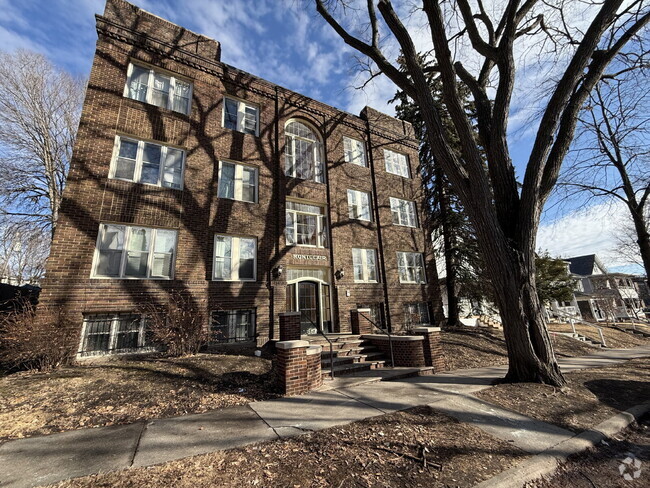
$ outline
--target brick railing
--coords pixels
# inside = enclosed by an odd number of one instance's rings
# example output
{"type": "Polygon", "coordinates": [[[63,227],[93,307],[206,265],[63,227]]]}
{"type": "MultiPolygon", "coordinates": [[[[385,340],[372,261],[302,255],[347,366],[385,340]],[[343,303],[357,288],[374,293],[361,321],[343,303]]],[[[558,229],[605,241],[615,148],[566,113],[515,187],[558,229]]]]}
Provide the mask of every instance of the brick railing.
{"type": "Polygon", "coordinates": [[[301,335],[300,312],[287,312],[279,314],[280,341],[295,341],[301,339],[301,335]]]}
{"type": "Polygon", "coordinates": [[[423,345],[423,353],[426,366],[434,366],[434,372],[436,372],[447,370],[442,351],[441,340],[441,327],[417,327],[413,329],[413,333],[421,336],[424,338],[423,345]]]}
{"type": "MultiPolygon", "coordinates": [[[[392,346],[393,350],[394,366],[411,367],[421,367],[425,366],[425,360],[423,350],[423,344],[424,338],[421,336],[392,336],[392,346]]],[[[364,334],[361,338],[370,342],[386,356],[390,356],[390,344],[388,336],[379,334],[364,334]]]]}
{"type": "Polygon", "coordinates": [[[351,310],[351,326],[352,334],[358,335],[371,334],[373,333],[373,325],[369,318],[371,311],[370,309],[358,309],[356,310],[351,310]]]}

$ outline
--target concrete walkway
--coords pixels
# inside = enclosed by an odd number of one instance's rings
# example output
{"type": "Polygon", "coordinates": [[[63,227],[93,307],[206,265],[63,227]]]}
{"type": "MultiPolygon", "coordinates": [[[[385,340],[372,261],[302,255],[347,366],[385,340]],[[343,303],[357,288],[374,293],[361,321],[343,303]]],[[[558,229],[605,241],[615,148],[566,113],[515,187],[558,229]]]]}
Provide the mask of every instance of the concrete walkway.
{"type": "MultiPolygon", "coordinates": [[[[194,455],[243,446],[247,444],[272,440],[352,422],[420,405],[428,405],[462,421],[470,423],[528,452],[536,454],[571,438],[575,434],[557,427],[501,408],[478,399],[469,394],[488,387],[494,379],[504,377],[506,366],[463,370],[391,381],[368,383],[219,410],[207,413],[165,419],[145,421],[129,425],[80,430],[7,442],[0,446],[0,487],[29,487],[52,483],[65,479],[113,470],[157,464],[194,455]]],[[[650,357],[650,346],[625,350],[605,350],[586,357],[561,359],[560,363],[564,372],[611,365],[635,358],[650,357]]]]}

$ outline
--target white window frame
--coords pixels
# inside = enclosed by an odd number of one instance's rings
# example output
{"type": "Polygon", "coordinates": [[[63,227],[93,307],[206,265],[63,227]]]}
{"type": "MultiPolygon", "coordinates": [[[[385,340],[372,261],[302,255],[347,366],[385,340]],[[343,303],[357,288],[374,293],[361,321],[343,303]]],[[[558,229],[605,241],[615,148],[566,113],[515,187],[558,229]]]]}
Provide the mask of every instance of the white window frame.
{"type": "Polygon", "coordinates": [[[124,135],[116,135],[114,143],[114,147],[109,172],[109,178],[141,184],[179,190],[182,190],[184,186],[184,179],[186,151],[178,147],[164,145],[157,142],[150,141],[124,135]],[[121,178],[115,176],[122,140],[137,143],[138,147],[137,152],[133,179],[121,178]],[[158,183],[140,182],[143,163],[143,157],[145,144],[155,145],[161,147],[161,157],[159,163],[158,183]],[[182,154],[180,187],[178,188],[164,184],[163,180],[165,165],[168,149],[179,150],[182,154]]]}
{"type": "Polygon", "coordinates": [[[259,179],[259,170],[257,167],[227,160],[220,160],[219,163],[218,173],[217,194],[218,198],[222,198],[251,203],[258,203],[259,179]],[[224,164],[234,165],[235,169],[233,198],[227,197],[219,196],[219,190],[222,180],[222,169],[224,164]],[[243,200],[243,172],[244,168],[250,169],[254,169],[254,186],[255,188],[253,201],[243,200]]]}
{"type": "Polygon", "coordinates": [[[310,124],[304,120],[290,119],[285,125],[285,144],[291,144],[291,148],[290,155],[285,146],[285,175],[291,177],[324,184],[326,183],[325,167],[326,163],[324,156],[323,145],[319,132],[310,124]],[[313,174],[312,178],[307,179],[297,176],[296,152],[295,147],[296,140],[300,140],[308,143],[313,144],[313,157],[314,161],[313,174]],[[289,125],[294,122],[299,123],[307,127],[314,135],[316,141],[292,134],[288,134],[286,130],[289,125]],[[287,163],[287,158],[291,158],[291,162],[287,163]]]}
{"type": "Polygon", "coordinates": [[[193,83],[186,79],[181,78],[169,72],[159,69],[155,69],[144,64],[130,62],[127,71],[127,77],[125,87],[123,92],[123,96],[130,99],[140,101],[129,96],[129,88],[134,66],[149,71],[147,86],[146,100],[141,102],[156,106],[153,102],[154,78],[156,73],[157,74],[170,78],[167,107],[159,107],[187,115],[191,112],[193,96],[193,83]],[[176,83],[178,81],[189,85],[189,90],[187,112],[181,112],[174,109],[174,102],[176,83]]]}
{"type": "Polygon", "coordinates": [[[390,197],[390,204],[393,224],[408,227],[415,228],[419,228],[419,222],[417,214],[417,207],[415,202],[398,198],[390,197]],[[404,221],[402,211],[403,210],[407,217],[404,221]],[[395,215],[397,215],[397,221],[395,221],[395,215]]]}
{"type": "Polygon", "coordinates": [[[349,189],[347,190],[348,204],[348,215],[350,219],[372,222],[373,220],[373,213],[372,196],[370,192],[349,189]],[[367,196],[368,206],[368,219],[361,217],[364,208],[362,198],[363,195],[367,196]]]}
{"type": "Polygon", "coordinates": [[[363,167],[368,167],[366,156],[365,143],[356,139],[345,136],[343,137],[344,157],[345,162],[357,165],[363,167]]]}
{"type": "Polygon", "coordinates": [[[155,228],[137,225],[116,224],[108,222],[102,222],[100,225],[94,253],[91,278],[96,279],[146,280],[173,280],[175,273],[175,264],[177,255],[178,243],[178,231],[174,229],[164,228],[155,228]],[[124,237],[124,244],[120,263],[119,276],[111,276],[97,275],[96,272],[99,265],[100,244],[107,226],[123,227],[124,237]],[[145,229],[151,231],[151,239],[147,261],[147,277],[124,276],[128,253],[128,245],[131,238],[132,228],[145,229]],[[174,232],[175,236],[173,255],[171,263],[171,268],[169,277],[151,275],[155,253],[154,249],[158,230],[169,231],[174,232]]]}
{"type": "Polygon", "coordinates": [[[418,252],[399,252],[398,250],[397,254],[398,274],[400,283],[413,284],[426,284],[426,275],[423,254],[418,252]],[[402,276],[400,264],[400,255],[404,255],[404,261],[406,264],[405,273],[408,278],[409,274],[408,269],[418,270],[418,266],[421,270],[422,281],[418,281],[402,280],[402,276]],[[409,266],[409,256],[418,256],[421,265],[409,266]]]}
{"type": "Polygon", "coordinates": [[[259,136],[260,116],[260,109],[259,105],[231,96],[223,96],[222,119],[222,127],[230,130],[234,130],[246,134],[257,136],[259,136]],[[226,100],[229,100],[237,103],[237,129],[226,128],[225,124],[226,100]],[[255,110],[255,133],[248,132],[245,130],[246,108],[251,108],[255,110]]]}
{"type": "Polygon", "coordinates": [[[374,279],[374,280],[369,279],[370,273],[370,267],[368,261],[368,256],[371,252],[374,257],[374,275],[378,278],[377,254],[376,249],[358,248],[352,248],[353,270],[353,278],[356,283],[378,283],[378,279],[374,279]],[[362,272],[362,279],[360,280],[356,279],[354,271],[354,267],[356,266],[355,259],[355,250],[360,251],[361,262],[362,272]]]}
{"type": "Polygon", "coordinates": [[[410,163],[408,155],[403,153],[387,149],[384,149],[384,154],[385,168],[388,173],[394,174],[409,179],[411,178],[410,163]]]}
{"type": "Polygon", "coordinates": [[[287,200],[294,203],[314,206],[321,208],[321,213],[317,213],[305,211],[290,209],[285,208],[285,241],[288,246],[292,246],[318,248],[329,248],[329,230],[325,205],[289,200],[287,200]],[[307,215],[312,215],[316,216],[316,226],[317,244],[298,244],[298,221],[297,216],[298,214],[307,215]],[[293,229],[294,243],[292,244],[287,240],[286,213],[293,213],[293,229]],[[325,229],[325,234],[323,237],[323,229],[325,229]]]}
{"type": "Polygon", "coordinates": [[[213,255],[212,268],[213,266],[212,280],[222,282],[257,282],[258,246],[257,237],[243,236],[218,233],[214,235],[213,244],[213,255]],[[216,242],[218,237],[226,237],[231,239],[231,254],[230,258],[231,262],[230,274],[230,278],[224,278],[216,277],[216,242]],[[255,248],[254,251],[253,274],[253,278],[240,279],[239,276],[240,254],[240,239],[250,239],[254,241],[255,248]]]}
{"type": "Polygon", "coordinates": [[[118,354],[126,354],[136,352],[144,353],[156,350],[154,346],[145,347],[146,331],[146,316],[135,313],[129,313],[124,312],[120,313],[103,313],[91,314],[84,316],[77,355],[81,357],[87,357],[118,354]],[[109,342],[107,350],[93,351],[84,351],[84,346],[87,339],[88,327],[88,323],[98,316],[106,316],[111,322],[111,327],[109,333],[109,342]],[[120,319],[126,317],[140,315],[140,322],[138,332],[138,344],[136,348],[115,349],[118,336],[120,319]]]}

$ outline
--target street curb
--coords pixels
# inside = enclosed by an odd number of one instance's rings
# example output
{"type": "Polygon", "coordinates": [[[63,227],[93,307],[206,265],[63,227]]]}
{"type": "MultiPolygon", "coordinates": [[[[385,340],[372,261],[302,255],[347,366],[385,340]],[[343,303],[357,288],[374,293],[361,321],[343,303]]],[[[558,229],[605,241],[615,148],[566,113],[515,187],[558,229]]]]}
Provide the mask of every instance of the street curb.
{"type": "Polygon", "coordinates": [[[564,462],[571,455],[584,451],[595,446],[605,439],[612,437],[626,428],[632,423],[650,411],[650,402],[630,408],[602,422],[590,430],[584,431],[513,467],[481,483],[474,486],[474,488],[513,488],[522,487],[527,483],[537,479],[554,473],[560,463],[564,462]]]}

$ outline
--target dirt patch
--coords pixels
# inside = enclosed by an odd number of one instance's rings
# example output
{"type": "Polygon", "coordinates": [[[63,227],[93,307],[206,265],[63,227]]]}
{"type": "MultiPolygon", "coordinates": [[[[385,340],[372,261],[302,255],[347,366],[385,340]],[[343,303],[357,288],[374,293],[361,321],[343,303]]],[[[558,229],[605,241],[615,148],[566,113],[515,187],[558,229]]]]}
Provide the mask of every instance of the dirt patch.
{"type": "MultiPolygon", "coordinates": [[[[507,353],[504,336],[502,331],[494,329],[467,327],[460,327],[456,329],[447,329],[442,331],[442,340],[443,354],[450,370],[482,367],[487,366],[508,364],[507,353]]],[[[579,341],[555,334],[551,334],[551,339],[555,350],[558,357],[568,357],[588,355],[598,350],[579,341]]]]}
{"type": "MultiPolygon", "coordinates": [[[[610,327],[605,324],[598,324],[602,331],[608,348],[630,348],[642,345],[650,344],[650,338],[645,338],[642,336],[629,333],[610,327]]],[[[576,332],[597,342],[601,341],[599,332],[596,328],[580,324],[575,324],[576,332]]],[[[549,324],[549,331],[564,332],[572,332],[572,327],[568,324],[549,324]]]]}
{"type": "Polygon", "coordinates": [[[142,487],[146,486],[205,487],[255,486],[262,487],[423,487],[468,487],[493,476],[527,457],[522,451],[469,425],[460,423],[427,407],[418,408],[374,418],[289,439],[254,445],[244,448],[198,456],[161,465],[87,477],[58,484],[58,488],[87,487],[142,487]],[[423,448],[427,463],[423,461],[423,448]]]}
{"type": "Polygon", "coordinates": [[[89,427],[131,423],[143,419],[167,417],[195,413],[277,397],[272,388],[270,361],[255,357],[224,355],[201,354],[195,356],[171,359],[155,358],[117,358],[86,363],[79,366],[63,368],[52,373],[18,373],[0,378],[0,440],[12,439],[89,427]]]}
{"type": "Polygon", "coordinates": [[[527,484],[525,488],[582,488],[605,487],[622,487],[639,488],[648,486],[650,477],[650,416],[645,416],[641,421],[591,450],[571,457],[561,465],[552,477],[538,480],[527,484]],[[633,478],[637,470],[640,470],[637,478],[633,478]],[[628,474],[628,480],[623,476],[628,474]]]}
{"type": "Polygon", "coordinates": [[[650,401],[650,358],[629,361],[615,366],[585,370],[566,374],[567,386],[560,389],[550,386],[530,383],[520,384],[503,384],[475,393],[479,398],[537,419],[577,432],[591,428],[619,412],[635,405],[650,401]]]}

